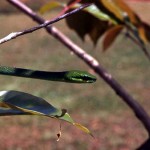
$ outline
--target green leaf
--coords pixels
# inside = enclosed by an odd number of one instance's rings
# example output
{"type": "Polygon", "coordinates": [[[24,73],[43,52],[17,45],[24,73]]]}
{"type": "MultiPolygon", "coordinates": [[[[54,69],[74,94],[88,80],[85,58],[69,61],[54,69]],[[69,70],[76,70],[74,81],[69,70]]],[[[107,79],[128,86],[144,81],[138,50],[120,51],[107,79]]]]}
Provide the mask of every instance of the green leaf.
{"type": "MultiPolygon", "coordinates": [[[[68,114],[65,113],[68,112],[64,109],[58,109],[53,106],[49,103],[43,99],[39,97],[37,97],[27,93],[16,91],[1,91],[0,94],[0,103],[2,107],[10,108],[15,111],[18,110],[23,113],[27,114],[36,115],[41,115],[50,117],[54,118],[58,118],[67,121],[65,120],[69,121],[68,116],[69,118],[68,114]],[[66,120],[65,118],[66,116],[66,120]]],[[[71,121],[72,123],[72,120],[71,121]]]]}
{"type": "Polygon", "coordinates": [[[42,15],[43,14],[48,11],[52,10],[52,9],[60,7],[64,7],[65,5],[65,4],[55,1],[51,1],[53,2],[50,2],[42,6],[39,11],[42,15]]]}
{"type": "MultiPolygon", "coordinates": [[[[36,115],[45,116],[53,118],[62,120],[70,123],[73,125],[74,125],[79,128],[74,121],[67,112],[67,110],[65,109],[58,109],[53,106],[49,103],[43,99],[39,97],[34,96],[30,94],[18,91],[0,91],[0,116],[11,115],[36,115]]],[[[81,125],[80,129],[85,132],[89,134],[91,134],[91,132],[85,127],[81,125]]]]}
{"type": "Polygon", "coordinates": [[[90,6],[84,9],[84,11],[86,11],[96,17],[101,20],[108,21],[110,20],[110,17],[106,14],[101,11],[100,12],[100,8],[99,10],[97,6],[93,4],[93,5],[90,6]]]}
{"type": "Polygon", "coordinates": [[[75,126],[84,132],[88,134],[90,134],[94,139],[94,137],[90,130],[84,126],[78,123],[73,123],[74,127],[75,126]]]}
{"type": "MultiPolygon", "coordinates": [[[[87,12],[97,18],[103,21],[109,21],[113,23],[114,24],[118,23],[115,21],[115,20],[105,13],[104,13],[94,4],[92,4],[92,5],[80,11],[84,11],[87,12]]],[[[78,3],[76,4],[71,8],[77,8],[81,6],[82,5],[78,3]]]]}
{"type": "Polygon", "coordinates": [[[109,16],[113,18],[113,15],[116,15],[115,16],[115,17],[122,21],[123,21],[123,12],[120,8],[119,6],[118,8],[118,4],[117,6],[115,2],[114,4],[114,0],[102,0],[100,1],[101,5],[103,5],[108,11],[106,12],[110,15],[109,16]],[[108,13],[109,10],[110,13],[108,13]],[[112,16],[111,13],[113,14],[112,16]]]}

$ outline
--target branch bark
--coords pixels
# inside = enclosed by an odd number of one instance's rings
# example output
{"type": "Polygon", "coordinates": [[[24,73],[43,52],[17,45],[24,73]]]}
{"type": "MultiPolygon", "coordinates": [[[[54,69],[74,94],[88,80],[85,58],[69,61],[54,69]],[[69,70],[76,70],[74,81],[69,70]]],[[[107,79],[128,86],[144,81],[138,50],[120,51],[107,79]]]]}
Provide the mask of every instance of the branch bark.
{"type": "MultiPolygon", "coordinates": [[[[150,118],[149,116],[142,106],[125,90],[112,76],[112,75],[107,72],[99,63],[99,62],[77,45],[62,33],[56,28],[52,26],[49,27],[45,27],[48,32],[49,33],[64,45],[71,51],[75,54],[80,58],[89,66],[106,82],[115,92],[132,110],[135,114],[136,116],[141,122],[144,126],[150,136],[150,118]]],[[[44,20],[44,19],[39,16],[29,8],[18,0],[6,0],[10,3],[19,9],[35,21],[41,24],[47,21],[44,20]]]]}

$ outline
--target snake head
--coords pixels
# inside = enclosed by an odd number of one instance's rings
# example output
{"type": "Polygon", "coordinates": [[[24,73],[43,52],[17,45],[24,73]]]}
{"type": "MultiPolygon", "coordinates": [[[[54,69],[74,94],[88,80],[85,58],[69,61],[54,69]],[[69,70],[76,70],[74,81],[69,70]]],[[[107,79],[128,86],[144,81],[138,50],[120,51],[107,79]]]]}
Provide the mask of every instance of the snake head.
{"type": "Polygon", "coordinates": [[[71,70],[73,71],[68,71],[65,73],[65,77],[64,77],[66,81],[74,83],[92,83],[96,81],[96,77],[93,75],[92,75],[89,73],[85,71],[71,70]]]}

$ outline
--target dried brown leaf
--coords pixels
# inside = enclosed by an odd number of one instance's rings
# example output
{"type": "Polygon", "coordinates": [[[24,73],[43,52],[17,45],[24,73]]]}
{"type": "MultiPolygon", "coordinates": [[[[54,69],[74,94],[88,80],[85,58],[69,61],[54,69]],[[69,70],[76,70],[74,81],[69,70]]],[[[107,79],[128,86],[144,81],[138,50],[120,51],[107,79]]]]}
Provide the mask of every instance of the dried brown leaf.
{"type": "Polygon", "coordinates": [[[124,26],[120,25],[116,25],[118,26],[114,26],[112,27],[107,31],[105,36],[103,40],[103,51],[106,51],[111,45],[117,37],[118,35],[122,30],[124,26]]]}
{"type": "Polygon", "coordinates": [[[85,35],[88,34],[92,40],[94,44],[96,44],[98,40],[109,27],[109,25],[107,21],[102,21],[100,20],[88,13],[83,11],[81,11],[75,14],[70,17],[66,18],[67,25],[77,33],[82,40],[84,40],[85,35]]]}

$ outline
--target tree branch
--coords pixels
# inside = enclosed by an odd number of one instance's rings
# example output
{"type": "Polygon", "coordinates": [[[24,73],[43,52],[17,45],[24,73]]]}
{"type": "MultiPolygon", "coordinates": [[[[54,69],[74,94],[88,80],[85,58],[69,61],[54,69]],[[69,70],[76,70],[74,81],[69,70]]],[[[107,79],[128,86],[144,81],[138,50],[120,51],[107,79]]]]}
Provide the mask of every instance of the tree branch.
{"type": "MultiPolygon", "coordinates": [[[[150,136],[150,117],[140,104],[130,95],[128,93],[105,69],[100,65],[96,59],[95,59],[74,43],[67,37],[57,29],[55,27],[51,26],[47,27],[46,26],[46,30],[64,45],[71,51],[73,52],[87,64],[106,82],[116,93],[133,111],[137,117],[142,123],[149,134],[150,136]]],[[[35,21],[39,23],[40,24],[45,22],[45,20],[37,15],[37,14],[18,0],[6,0],[10,3],[19,9],[35,21]]]]}
{"type": "Polygon", "coordinates": [[[81,10],[82,9],[83,9],[89,6],[90,5],[92,4],[85,4],[80,7],[64,14],[53,19],[49,21],[44,22],[38,26],[33,27],[29,29],[23,30],[25,31],[15,32],[11,33],[5,37],[1,39],[0,40],[0,44],[4,43],[11,40],[23,35],[34,32],[35,31],[48,26],[61,20],[67,17],[68,17],[73,14],[81,10]]]}

